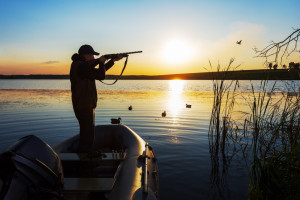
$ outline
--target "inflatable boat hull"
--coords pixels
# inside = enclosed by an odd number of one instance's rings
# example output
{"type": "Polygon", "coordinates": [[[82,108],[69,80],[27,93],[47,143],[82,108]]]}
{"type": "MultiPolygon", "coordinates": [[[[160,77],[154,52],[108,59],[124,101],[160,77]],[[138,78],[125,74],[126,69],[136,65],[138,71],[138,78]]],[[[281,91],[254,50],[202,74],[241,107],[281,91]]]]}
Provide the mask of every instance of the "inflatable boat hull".
{"type": "MultiPolygon", "coordinates": [[[[104,199],[116,200],[119,199],[159,199],[158,169],[157,161],[151,147],[137,134],[125,125],[99,125],[95,127],[95,140],[92,148],[92,152],[100,152],[100,157],[95,159],[90,156],[77,154],[75,160],[70,159],[77,151],[79,143],[79,135],[70,138],[52,147],[57,152],[61,159],[63,164],[65,179],[65,188],[69,184],[73,191],[65,191],[66,196],[76,199],[76,196],[81,199],[85,196],[97,195],[102,195],[104,199]],[[92,167],[94,169],[88,169],[85,177],[85,173],[69,173],[65,170],[71,170],[77,164],[81,166],[92,167]],[[94,173],[87,173],[95,170],[98,170],[96,176],[98,177],[91,177],[94,173]],[[105,186],[97,191],[97,184],[105,186]],[[83,185],[86,181],[90,186],[83,185]],[[112,174],[113,169],[115,169],[115,173],[112,174]],[[64,166],[69,164],[69,168],[64,166]],[[63,159],[65,155],[66,160],[63,159]]],[[[84,171],[81,167],[81,172],[84,171]]]]}

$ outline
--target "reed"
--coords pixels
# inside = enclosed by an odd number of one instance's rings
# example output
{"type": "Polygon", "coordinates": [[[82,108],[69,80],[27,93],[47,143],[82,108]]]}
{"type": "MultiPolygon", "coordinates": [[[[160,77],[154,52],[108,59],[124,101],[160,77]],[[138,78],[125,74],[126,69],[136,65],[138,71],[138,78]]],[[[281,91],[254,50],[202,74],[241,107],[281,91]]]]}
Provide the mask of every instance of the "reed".
{"type": "MultiPolygon", "coordinates": [[[[209,129],[208,135],[209,147],[211,163],[211,184],[212,188],[217,190],[220,197],[224,199],[224,195],[230,195],[227,185],[227,173],[228,167],[233,156],[236,150],[229,148],[230,140],[233,136],[228,134],[233,132],[233,125],[231,122],[231,116],[235,101],[235,92],[238,87],[238,81],[234,80],[227,80],[229,70],[237,68],[232,66],[234,59],[231,59],[227,67],[222,70],[220,64],[217,65],[217,73],[212,73],[210,77],[213,77],[213,86],[214,96],[209,129]],[[224,76],[220,76],[221,73],[224,76]]],[[[211,62],[210,63],[211,70],[213,68],[211,62]]]]}
{"type": "MultiPolygon", "coordinates": [[[[270,86],[269,80],[262,80],[257,90],[251,83],[252,93],[243,101],[249,105],[249,110],[243,112],[245,117],[242,123],[237,123],[238,120],[233,118],[232,114],[236,99],[236,89],[238,86],[238,81],[233,81],[227,80],[226,72],[224,76],[221,80],[213,79],[214,98],[208,135],[212,169],[211,174],[212,183],[216,185],[221,181],[226,182],[226,174],[230,161],[239,149],[248,167],[250,180],[248,191],[249,199],[300,199],[300,139],[300,96],[291,96],[286,94],[273,98],[271,94],[276,93],[276,82],[270,86]],[[222,169],[220,170],[219,162],[222,161],[222,169]]],[[[288,91],[299,91],[299,85],[290,81],[286,86],[288,91]]],[[[229,70],[233,60],[231,60],[225,72],[229,70]]],[[[220,66],[218,65],[217,71],[220,72],[220,66]]]]}
{"type": "MultiPolygon", "coordinates": [[[[251,112],[247,119],[248,121],[245,126],[252,128],[250,132],[252,138],[251,145],[249,145],[250,156],[252,157],[250,178],[249,191],[249,199],[299,199],[300,195],[299,185],[300,171],[300,160],[299,156],[300,150],[299,146],[300,136],[300,100],[299,96],[293,97],[287,95],[283,96],[278,100],[273,102],[273,101],[271,96],[267,97],[267,90],[268,80],[263,80],[261,83],[261,92],[256,93],[252,88],[252,102],[249,103],[251,110],[251,112]]],[[[276,82],[271,89],[274,91],[276,82]]],[[[286,88],[290,90],[294,88],[286,88]]]]}

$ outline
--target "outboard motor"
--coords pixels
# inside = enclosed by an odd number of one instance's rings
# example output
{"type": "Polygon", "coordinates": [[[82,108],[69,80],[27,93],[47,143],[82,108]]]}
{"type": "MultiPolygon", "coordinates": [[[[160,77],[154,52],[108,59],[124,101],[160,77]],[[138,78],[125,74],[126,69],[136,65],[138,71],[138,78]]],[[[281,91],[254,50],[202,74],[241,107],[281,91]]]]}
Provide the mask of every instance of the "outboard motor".
{"type": "Polygon", "coordinates": [[[61,161],[57,154],[50,146],[34,135],[29,135],[20,139],[8,148],[5,152],[0,155],[0,199],[9,200],[16,200],[20,199],[24,200],[31,199],[37,200],[42,199],[61,199],[63,198],[61,194],[63,187],[63,179],[64,179],[61,161]]]}

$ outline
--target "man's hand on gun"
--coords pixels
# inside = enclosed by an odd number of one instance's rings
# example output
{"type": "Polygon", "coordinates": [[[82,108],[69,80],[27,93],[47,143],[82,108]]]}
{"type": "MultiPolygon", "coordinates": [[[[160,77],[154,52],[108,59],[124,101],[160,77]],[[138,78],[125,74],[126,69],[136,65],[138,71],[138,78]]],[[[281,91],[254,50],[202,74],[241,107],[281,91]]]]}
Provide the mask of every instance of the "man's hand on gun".
{"type": "Polygon", "coordinates": [[[106,63],[104,62],[108,59],[103,55],[97,59],[99,59],[99,62],[104,63],[106,63]]]}
{"type": "Polygon", "coordinates": [[[142,51],[136,51],[132,52],[121,53],[113,54],[108,54],[104,55],[99,58],[99,62],[103,62],[103,64],[106,60],[110,59],[115,62],[116,61],[118,61],[125,57],[128,57],[130,53],[131,54],[142,53],[142,51]]]}
{"type": "Polygon", "coordinates": [[[112,59],[114,62],[117,61],[121,60],[124,56],[125,55],[119,54],[117,55],[113,58],[112,59]]]}
{"type": "Polygon", "coordinates": [[[103,55],[97,59],[99,59],[99,62],[105,63],[106,60],[110,59],[114,61],[114,62],[117,61],[121,60],[124,56],[125,57],[124,55],[120,54],[117,55],[112,58],[107,58],[107,56],[103,55]]]}

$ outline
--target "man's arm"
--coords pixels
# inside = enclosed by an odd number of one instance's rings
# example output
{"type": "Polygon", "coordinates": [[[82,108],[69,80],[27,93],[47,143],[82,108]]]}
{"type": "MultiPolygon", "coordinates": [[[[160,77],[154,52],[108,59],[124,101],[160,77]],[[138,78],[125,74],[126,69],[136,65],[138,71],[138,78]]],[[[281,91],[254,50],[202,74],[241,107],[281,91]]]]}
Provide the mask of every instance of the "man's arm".
{"type": "Polygon", "coordinates": [[[121,55],[117,55],[117,56],[113,58],[105,64],[105,69],[106,71],[110,69],[114,64],[115,61],[119,61],[120,60],[124,57],[126,57],[126,56],[119,54],[121,55]]]}
{"type": "Polygon", "coordinates": [[[108,71],[114,64],[114,62],[111,58],[111,60],[107,62],[104,66],[106,71],[108,71]]]}
{"type": "Polygon", "coordinates": [[[79,69],[79,76],[83,78],[93,79],[100,80],[104,80],[105,78],[105,68],[104,63],[100,62],[99,63],[99,59],[94,59],[94,60],[83,62],[80,64],[79,69]],[[98,69],[94,68],[99,64],[99,68],[98,69]]]}

